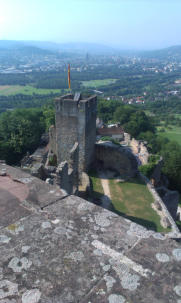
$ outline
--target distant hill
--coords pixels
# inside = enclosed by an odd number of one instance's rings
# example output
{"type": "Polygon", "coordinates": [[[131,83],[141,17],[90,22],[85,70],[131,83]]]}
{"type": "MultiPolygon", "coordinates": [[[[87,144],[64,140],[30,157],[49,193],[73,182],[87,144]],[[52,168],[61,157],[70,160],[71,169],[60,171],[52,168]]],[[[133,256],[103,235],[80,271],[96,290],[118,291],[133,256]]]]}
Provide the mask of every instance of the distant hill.
{"type": "Polygon", "coordinates": [[[23,44],[27,46],[32,46],[42,49],[53,51],[58,51],[59,49],[59,44],[53,42],[39,41],[22,41],[23,44]]]}
{"type": "Polygon", "coordinates": [[[94,54],[117,54],[123,56],[139,56],[147,58],[152,58],[165,59],[170,57],[181,58],[181,45],[168,47],[168,48],[161,49],[149,51],[140,51],[128,50],[116,49],[105,45],[93,43],[58,43],[43,41],[26,41],[4,40],[0,40],[0,50],[17,50],[24,53],[39,54],[49,54],[57,52],[62,53],[86,53],[88,52],[94,54]]]}
{"type": "Polygon", "coordinates": [[[112,48],[104,45],[92,43],[57,43],[42,41],[22,41],[0,40],[0,49],[18,49],[24,47],[32,47],[42,49],[44,50],[64,52],[76,52],[74,53],[81,52],[102,53],[112,53],[116,51],[112,48]]]}
{"type": "Polygon", "coordinates": [[[142,56],[152,58],[150,57],[157,58],[162,58],[162,59],[171,57],[180,58],[181,58],[181,45],[177,45],[179,46],[173,46],[166,48],[163,49],[150,51],[140,52],[140,56],[141,54],[142,56]]]}
{"type": "Polygon", "coordinates": [[[84,53],[88,52],[93,53],[111,53],[115,52],[115,49],[111,48],[111,47],[99,44],[93,43],[73,43],[75,42],[69,43],[55,43],[51,42],[31,41],[24,41],[22,42],[26,45],[30,45],[35,46],[39,48],[46,49],[54,51],[67,52],[72,52],[76,53],[79,52],[84,53]]]}
{"type": "Polygon", "coordinates": [[[77,51],[99,53],[111,53],[115,52],[115,49],[108,46],[103,45],[99,44],[91,43],[66,43],[64,44],[59,44],[60,48],[65,51],[65,50],[69,51],[73,51],[75,52],[77,51]]]}
{"type": "Polygon", "coordinates": [[[24,55],[28,54],[37,55],[50,55],[53,53],[50,50],[38,48],[39,47],[29,46],[22,46],[17,49],[17,50],[23,54],[24,55]]]}
{"type": "Polygon", "coordinates": [[[5,52],[7,52],[8,54],[12,54],[10,53],[15,52],[24,55],[47,55],[45,54],[49,55],[53,53],[50,51],[51,50],[39,48],[34,46],[24,44],[23,42],[16,41],[12,41],[0,40],[0,53],[5,52]]]}
{"type": "Polygon", "coordinates": [[[23,43],[19,41],[9,40],[0,40],[0,49],[16,49],[24,45],[23,44],[23,43]]]}

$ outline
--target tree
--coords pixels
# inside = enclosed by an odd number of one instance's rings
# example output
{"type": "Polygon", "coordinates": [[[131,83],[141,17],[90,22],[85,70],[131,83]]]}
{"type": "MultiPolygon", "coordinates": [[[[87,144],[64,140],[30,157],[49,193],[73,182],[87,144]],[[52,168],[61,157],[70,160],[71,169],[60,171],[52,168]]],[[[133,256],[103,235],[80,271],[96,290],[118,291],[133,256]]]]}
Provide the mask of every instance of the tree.
{"type": "Polygon", "coordinates": [[[138,137],[140,133],[147,132],[147,131],[154,132],[155,130],[150,118],[142,111],[136,111],[130,115],[129,122],[124,125],[124,129],[134,137],[138,137]]]}
{"type": "Polygon", "coordinates": [[[45,122],[47,132],[48,130],[50,127],[50,126],[55,124],[55,111],[53,107],[54,106],[44,106],[43,109],[43,118],[45,122]]]}
{"type": "Polygon", "coordinates": [[[39,109],[19,109],[11,112],[5,112],[0,115],[0,159],[5,159],[9,164],[13,164],[18,162],[27,151],[32,152],[38,145],[42,134],[45,130],[45,123],[43,119],[43,112],[39,109]]]}

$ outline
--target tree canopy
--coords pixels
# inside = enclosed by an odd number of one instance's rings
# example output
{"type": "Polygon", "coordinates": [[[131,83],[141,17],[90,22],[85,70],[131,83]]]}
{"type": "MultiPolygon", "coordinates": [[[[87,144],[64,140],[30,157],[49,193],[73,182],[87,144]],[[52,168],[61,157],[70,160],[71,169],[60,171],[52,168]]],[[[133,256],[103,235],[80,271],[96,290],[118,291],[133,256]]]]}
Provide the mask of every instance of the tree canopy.
{"type": "Polygon", "coordinates": [[[45,130],[45,121],[42,110],[33,108],[34,109],[19,109],[12,111],[5,112],[0,115],[0,159],[5,159],[9,164],[13,164],[18,162],[24,154],[28,151],[32,152],[36,148],[39,143],[41,135],[45,130]]]}

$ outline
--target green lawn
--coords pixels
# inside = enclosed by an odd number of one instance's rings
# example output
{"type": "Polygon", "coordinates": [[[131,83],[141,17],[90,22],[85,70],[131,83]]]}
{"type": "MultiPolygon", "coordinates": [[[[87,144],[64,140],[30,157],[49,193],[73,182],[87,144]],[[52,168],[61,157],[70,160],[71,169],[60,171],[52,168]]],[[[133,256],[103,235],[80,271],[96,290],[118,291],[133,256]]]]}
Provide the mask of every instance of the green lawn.
{"type": "Polygon", "coordinates": [[[98,177],[96,171],[92,170],[89,172],[89,176],[91,180],[93,189],[92,195],[93,197],[94,198],[99,200],[104,194],[103,189],[102,187],[100,178],[98,177]]]}
{"type": "Polygon", "coordinates": [[[4,96],[20,94],[31,95],[34,93],[35,94],[39,94],[44,95],[54,93],[61,93],[61,90],[59,89],[38,89],[28,85],[24,86],[16,85],[3,85],[5,86],[0,86],[0,96],[4,96]]]}
{"type": "Polygon", "coordinates": [[[151,204],[153,202],[153,198],[151,194],[148,190],[144,182],[138,178],[134,178],[128,182],[118,183],[114,180],[109,181],[111,193],[112,201],[114,207],[117,212],[125,216],[133,221],[146,227],[157,231],[162,232],[167,231],[160,224],[160,218],[158,214],[152,209],[151,204]]]}
{"type": "Polygon", "coordinates": [[[81,82],[83,86],[84,87],[99,88],[99,87],[109,85],[114,83],[118,80],[116,79],[104,79],[102,80],[95,80],[85,81],[81,81],[81,82]]]}
{"type": "MultiPolygon", "coordinates": [[[[154,201],[152,196],[144,182],[139,178],[134,178],[129,181],[121,183],[116,181],[115,179],[109,179],[109,183],[111,195],[112,204],[110,209],[118,214],[131,220],[150,229],[160,232],[166,232],[169,230],[163,228],[160,224],[160,218],[158,214],[152,209],[151,205],[154,201]]],[[[93,187],[93,191],[91,197],[97,201],[101,201],[101,198],[104,194],[100,179],[99,178],[96,171],[90,171],[89,175],[91,179],[93,187]]]]}
{"type": "Polygon", "coordinates": [[[158,134],[161,136],[168,138],[168,139],[173,141],[173,140],[177,142],[181,145],[181,127],[171,126],[171,129],[165,128],[165,132],[159,132],[159,127],[158,130],[158,134]]]}

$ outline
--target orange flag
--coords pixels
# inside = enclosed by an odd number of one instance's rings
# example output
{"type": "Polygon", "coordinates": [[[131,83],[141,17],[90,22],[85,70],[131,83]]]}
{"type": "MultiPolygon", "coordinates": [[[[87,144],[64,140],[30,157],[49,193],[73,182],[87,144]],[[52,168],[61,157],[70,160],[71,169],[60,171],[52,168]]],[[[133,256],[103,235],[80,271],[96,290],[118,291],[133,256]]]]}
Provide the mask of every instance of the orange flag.
{"type": "Polygon", "coordinates": [[[68,81],[69,89],[71,89],[71,85],[70,76],[70,64],[68,64],[68,81]]]}

